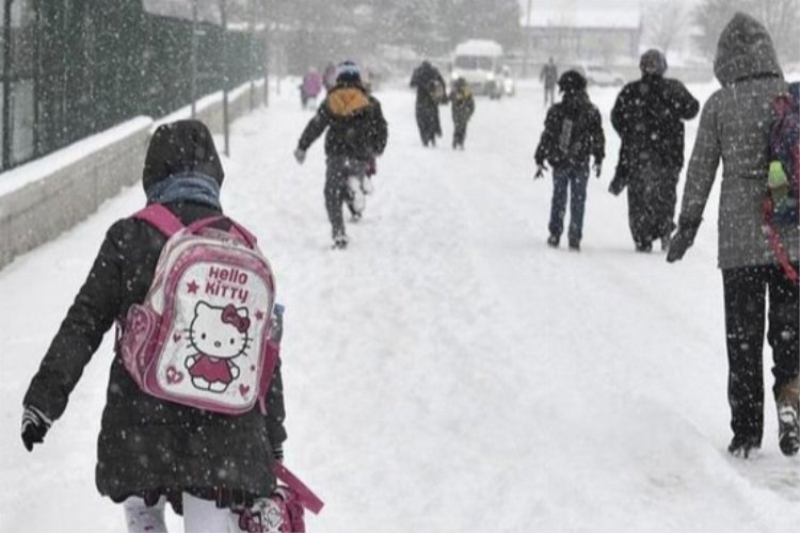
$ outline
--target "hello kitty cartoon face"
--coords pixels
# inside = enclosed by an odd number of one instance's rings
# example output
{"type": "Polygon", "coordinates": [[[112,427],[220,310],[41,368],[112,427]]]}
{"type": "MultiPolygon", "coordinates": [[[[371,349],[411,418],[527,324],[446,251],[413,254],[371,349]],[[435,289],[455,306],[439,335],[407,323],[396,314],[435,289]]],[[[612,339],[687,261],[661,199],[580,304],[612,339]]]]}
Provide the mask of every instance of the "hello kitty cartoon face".
{"type": "Polygon", "coordinates": [[[250,321],[247,307],[237,308],[230,304],[223,307],[212,306],[200,300],[195,307],[195,313],[189,328],[189,340],[192,347],[202,354],[217,358],[232,359],[244,353],[250,346],[250,339],[248,332],[250,321]]]}

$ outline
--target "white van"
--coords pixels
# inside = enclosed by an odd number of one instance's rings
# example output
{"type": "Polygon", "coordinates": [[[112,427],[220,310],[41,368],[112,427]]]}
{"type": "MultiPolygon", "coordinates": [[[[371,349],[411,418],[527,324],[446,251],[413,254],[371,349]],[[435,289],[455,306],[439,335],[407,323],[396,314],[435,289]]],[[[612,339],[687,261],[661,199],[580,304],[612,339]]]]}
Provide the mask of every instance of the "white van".
{"type": "Polygon", "coordinates": [[[456,46],[453,55],[452,61],[451,82],[463,76],[476,95],[487,95],[493,98],[500,98],[503,93],[503,87],[499,81],[503,51],[502,47],[499,43],[489,40],[468,40],[456,46]]]}

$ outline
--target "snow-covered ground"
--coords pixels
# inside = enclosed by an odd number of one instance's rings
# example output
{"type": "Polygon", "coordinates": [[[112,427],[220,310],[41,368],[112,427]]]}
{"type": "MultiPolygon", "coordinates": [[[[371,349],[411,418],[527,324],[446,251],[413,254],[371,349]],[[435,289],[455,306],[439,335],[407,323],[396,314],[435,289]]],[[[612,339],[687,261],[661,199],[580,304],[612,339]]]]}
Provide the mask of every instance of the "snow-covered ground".
{"type": "MultiPolygon", "coordinates": [[[[479,99],[463,153],[450,150],[450,109],[442,108],[445,137],[437,149],[422,149],[414,126],[412,92],[398,87],[378,92],[390,125],[390,138],[363,221],[348,227],[352,246],[345,252],[331,251],[322,195],[324,163],[321,139],[310,151],[306,164],[299,168],[290,154],[311,112],[301,110],[291,82],[270,106],[234,123],[223,198],[228,212],[256,231],[277,272],[280,302],[285,303],[284,372],[288,418],[287,462],[327,503],[320,516],[307,519],[310,532],[639,531],[699,532],[788,531],[800,522],[800,461],[783,457],[778,450],[773,401],[768,399],[764,446],[758,459],[741,463],[726,455],[729,438],[721,281],[716,265],[716,200],[712,198],[696,243],[681,263],[668,266],[662,253],[635,255],[627,227],[626,200],[606,193],[620,144],[607,119],[616,90],[592,90],[591,95],[603,112],[609,153],[601,179],[591,179],[581,253],[546,247],[551,180],[533,181],[532,155],[544,121],[540,86],[520,84],[518,97],[497,102],[479,99]]],[[[22,396],[66,310],[88,270],[108,225],[143,205],[143,192],[136,186],[103,205],[101,211],[54,242],[21,257],[0,272],[0,347],[6,376],[0,383],[0,532],[124,532],[121,509],[97,494],[94,487],[95,444],[112,355],[110,334],[86,370],[65,412],[40,447],[28,454],[18,438],[22,396]]],[[[704,101],[714,86],[693,86],[694,93],[704,101]]],[[[687,143],[691,148],[697,120],[688,125],[687,143]]],[[[181,531],[176,516],[168,517],[173,531],[181,531]]]]}

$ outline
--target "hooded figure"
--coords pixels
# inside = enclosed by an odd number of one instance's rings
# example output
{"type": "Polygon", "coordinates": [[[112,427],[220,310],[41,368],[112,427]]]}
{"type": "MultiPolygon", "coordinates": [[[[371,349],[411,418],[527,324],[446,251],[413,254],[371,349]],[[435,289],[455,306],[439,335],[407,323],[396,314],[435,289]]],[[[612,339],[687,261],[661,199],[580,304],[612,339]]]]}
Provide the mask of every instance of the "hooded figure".
{"type": "Polygon", "coordinates": [[[438,105],[446,100],[445,95],[445,83],[439,71],[429,61],[423,61],[414,71],[409,85],[417,90],[415,111],[417,123],[423,146],[436,146],[436,137],[440,137],[442,133],[439,116],[438,105]]]}
{"type": "MultiPolygon", "coordinates": [[[[110,362],[110,372],[97,449],[96,483],[99,493],[125,505],[129,520],[139,520],[138,512],[163,522],[163,501],[168,499],[179,512],[189,500],[193,508],[210,508],[211,515],[228,517],[227,507],[270,495],[275,487],[271,457],[279,456],[286,434],[283,426],[284,410],[280,369],[276,368],[268,398],[267,419],[257,408],[240,416],[229,416],[164,401],[144,393],[124,367],[120,353],[104,355],[110,362]]],[[[107,332],[116,322],[123,325],[130,305],[142,303],[153,281],[154,269],[167,237],[144,221],[133,217],[120,219],[110,227],[89,274],[66,315],[24,397],[23,441],[29,449],[43,440],[50,423],[58,419],[66,409],[69,396],[107,332]]],[[[219,189],[225,176],[210,133],[204,124],[192,119],[159,126],[150,141],[143,172],[143,184],[149,203],[162,203],[186,225],[208,216],[220,216],[219,189]]],[[[224,229],[230,224],[222,221],[219,226],[224,229]]]]}
{"type": "Polygon", "coordinates": [[[640,67],[642,75],[640,79],[623,87],[611,112],[612,125],[622,139],[618,166],[610,187],[611,193],[618,194],[627,186],[628,196],[629,226],[637,252],[650,252],[654,240],[660,240],[665,250],[675,226],[674,220],[679,176],[683,165],[684,139],[684,121],[694,118],[699,110],[699,103],[680,81],[663,77],[667,69],[666,58],[659,50],[649,50],[641,56],[640,67]]]}
{"type": "MultiPolygon", "coordinates": [[[[667,261],[680,260],[693,243],[721,161],[723,165],[718,218],[718,266],[722,269],[727,347],[729,365],[728,394],[731,410],[731,425],[734,435],[728,449],[732,454],[745,457],[760,446],[763,432],[764,400],[762,368],[764,328],[765,318],[769,320],[767,339],[773,354],[774,395],[779,416],[779,443],[784,454],[794,455],[800,447],[798,424],[798,370],[800,363],[798,286],[785,276],[762,229],[763,219],[762,203],[766,193],[768,168],[767,147],[772,99],[788,90],[770,36],[762,24],[746,14],[737,13],[721,33],[714,63],[714,72],[721,86],[703,106],[696,140],[688,166],[677,233],[670,245],[667,261]]],[[[796,223],[776,228],[789,258],[796,270],[800,254],[800,239],[796,223]]]]}
{"type": "Polygon", "coordinates": [[[535,177],[542,177],[546,162],[552,166],[554,187],[550,213],[548,246],[558,247],[562,233],[568,193],[570,197],[570,222],[568,232],[569,248],[576,251],[580,249],[589,171],[589,159],[593,157],[596,176],[600,176],[605,142],[600,113],[590,100],[586,90],[587,80],[579,72],[570,70],[561,75],[558,82],[559,88],[563,95],[562,101],[550,107],[545,120],[545,127],[535,153],[535,159],[538,169],[535,177]]]}

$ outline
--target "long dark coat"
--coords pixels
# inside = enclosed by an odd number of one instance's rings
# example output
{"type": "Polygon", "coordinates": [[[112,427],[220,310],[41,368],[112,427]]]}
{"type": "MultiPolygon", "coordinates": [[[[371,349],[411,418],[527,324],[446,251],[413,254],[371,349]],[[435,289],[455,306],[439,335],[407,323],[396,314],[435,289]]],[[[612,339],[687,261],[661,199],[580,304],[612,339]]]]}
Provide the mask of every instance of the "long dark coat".
{"type": "Polygon", "coordinates": [[[435,137],[440,137],[442,133],[439,116],[439,104],[443,101],[445,82],[438,70],[431,63],[425,62],[415,69],[409,85],[417,90],[415,111],[417,124],[422,142],[426,145],[430,142],[435,142],[435,137]]]}
{"type": "Polygon", "coordinates": [[[621,137],[622,143],[615,179],[622,188],[653,155],[657,155],[664,167],[679,169],[684,165],[684,121],[695,117],[699,110],[699,103],[680,81],[652,74],[647,74],[637,81],[627,84],[620,92],[611,113],[611,124],[621,137]]]}
{"type": "MultiPolygon", "coordinates": [[[[268,400],[268,416],[264,417],[257,408],[241,416],[221,415],[159,400],[142,392],[125,369],[118,353],[110,356],[110,373],[97,450],[96,484],[100,492],[118,503],[135,494],[151,502],[164,493],[179,508],[181,490],[208,499],[215,499],[223,505],[269,495],[276,485],[272,469],[273,446],[285,441],[283,396],[280,369],[276,369],[268,400]]],[[[123,318],[132,304],[142,302],[151,284],[156,263],[165,241],[161,233],[143,221],[126,218],[115,222],[108,231],[90,273],[63,321],[25,395],[24,404],[36,406],[54,421],[65,412],[69,396],[106,333],[116,321],[123,318]]],[[[196,121],[182,121],[177,128],[160,127],[151,141],[142,182],[147,187],[175,173],[196,170],[222,183],[222,168],[207,129],[196,121]]],[[[193,202],[177,202],[166,206],[186,224],[221,212],[214,208],[193,202]]]]}

